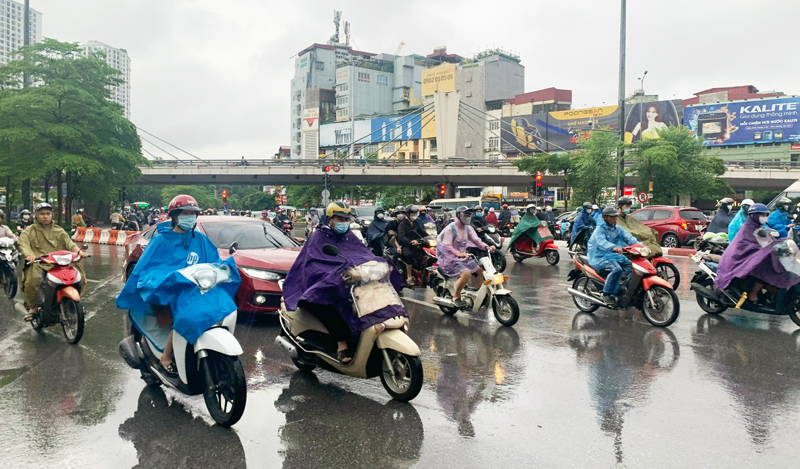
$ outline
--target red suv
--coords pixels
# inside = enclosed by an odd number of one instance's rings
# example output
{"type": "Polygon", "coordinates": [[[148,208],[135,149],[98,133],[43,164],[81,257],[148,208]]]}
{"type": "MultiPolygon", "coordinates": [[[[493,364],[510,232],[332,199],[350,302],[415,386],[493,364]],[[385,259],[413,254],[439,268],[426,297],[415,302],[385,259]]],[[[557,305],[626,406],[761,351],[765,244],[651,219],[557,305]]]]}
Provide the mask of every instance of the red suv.
{"type": "MultiPolygon", "coordinates": [[[[253,312],[274,312],[280,309],[281,290],[277,281],[284,279],[302,248],[295,240],[288,237],[270,223],[266,223],[255,218],[230,216],[198,216],[197,226],[218,248],[223,259],[229,257],[229,251],[232,244],[237,243],[236,263],[240,270],[241,284],[235,300],[239,310],[253,312]]],[[[127,240],[124,249],[123,268],[126,280],[150,240],[156,233],[156,225],[147,230],[139,233],[127,240]]]]}
{"type": "Polygon", "coordinates": [[[657,232],[660,244],[665,247],[678,247],[691,242],[702,235],[701,231],[707,226],[709,222],[701,210],[691,207],[667,206],[648,206],[634,212],[632,216],[657,232]]]}

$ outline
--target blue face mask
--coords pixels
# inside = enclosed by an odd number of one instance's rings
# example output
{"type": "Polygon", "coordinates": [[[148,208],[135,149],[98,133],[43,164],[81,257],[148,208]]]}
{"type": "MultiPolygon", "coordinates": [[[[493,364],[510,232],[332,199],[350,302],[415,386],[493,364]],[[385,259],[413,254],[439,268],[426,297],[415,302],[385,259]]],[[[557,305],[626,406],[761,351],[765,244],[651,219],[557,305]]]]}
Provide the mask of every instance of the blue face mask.
{"type": "Polygon", "coordinates": [[[178,217],[178,221],[177,226],[181,228],[182,230],[187,231],[191,231],[195,227],[197,219],[197,215],[182,215],[178,217]]]}
{"type": "Polygon", "coordinates": [[[632,211],[631,210],[630,208],[625,208],[627,209],[623,209],[623,213],[628,214],[632,211]]]}
{"type": "Polygon", "coordinates": [[[484,215],[480,212],[478,212],[474,215],[477,217],[481,217],[484,215]]]}
{"type": "Polygon", "coordinates": [[[349,222],[343,222],[339,223],[335,223],[333,229],[336,233],[340,234],[344,234],[345,233],[349,230],[350,224],[349,222]]]}

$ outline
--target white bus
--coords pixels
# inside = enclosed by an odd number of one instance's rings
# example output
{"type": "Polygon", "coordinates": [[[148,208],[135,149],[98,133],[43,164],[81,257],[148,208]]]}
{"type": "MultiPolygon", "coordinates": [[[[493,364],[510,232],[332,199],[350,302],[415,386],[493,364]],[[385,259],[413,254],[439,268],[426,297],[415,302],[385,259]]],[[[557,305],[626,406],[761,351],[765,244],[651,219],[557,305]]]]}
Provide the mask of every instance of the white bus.
{"type": "Polygon", "coordinates": [[[483,208],[487,207],[492,208],[499,209],[501,205],[500,202],[500,198],[493,196],[488,196],[484,195],[479,197],[470,197],[450,199],[433,199],[428,205],[454,210],[461,206],[465,206],[472,208],[479,204],[483,208]]]}

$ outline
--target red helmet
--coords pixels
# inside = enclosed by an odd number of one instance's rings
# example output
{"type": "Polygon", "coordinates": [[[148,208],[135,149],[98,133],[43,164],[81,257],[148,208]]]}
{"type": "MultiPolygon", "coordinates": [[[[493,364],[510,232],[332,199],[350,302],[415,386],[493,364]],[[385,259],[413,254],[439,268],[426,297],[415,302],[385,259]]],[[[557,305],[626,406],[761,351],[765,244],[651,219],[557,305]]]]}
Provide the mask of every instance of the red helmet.
{"type": "Polygon", "coordinates": [[[502,208],[504,209],[508,208],[508,205],[507,204],[503,204],[502,208]]]}
{"type": "Polygon", "coordinates": [[[191,211],[199,213],[201,210],[196,201],[192,196],[182,194],[174,197],[170,202],[168,206],[168,213],[170,217],[174,216],[174,212],[179,211],[191,211]]]}

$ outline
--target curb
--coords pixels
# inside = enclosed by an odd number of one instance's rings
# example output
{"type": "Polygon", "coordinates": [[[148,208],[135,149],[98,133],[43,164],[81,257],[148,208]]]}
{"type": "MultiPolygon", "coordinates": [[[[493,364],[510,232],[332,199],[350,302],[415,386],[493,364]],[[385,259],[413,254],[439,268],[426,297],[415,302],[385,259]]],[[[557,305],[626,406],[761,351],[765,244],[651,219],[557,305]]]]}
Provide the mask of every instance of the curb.
{"type": "Polygon", "coordinates": [[[78,242],[102,244],[115,245],[124,245],[127,239],[138,232],[132,231],[115,230],[83,227],[77,227],[76,231],[71,237],[73,241],[78,242]]]}

